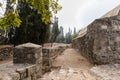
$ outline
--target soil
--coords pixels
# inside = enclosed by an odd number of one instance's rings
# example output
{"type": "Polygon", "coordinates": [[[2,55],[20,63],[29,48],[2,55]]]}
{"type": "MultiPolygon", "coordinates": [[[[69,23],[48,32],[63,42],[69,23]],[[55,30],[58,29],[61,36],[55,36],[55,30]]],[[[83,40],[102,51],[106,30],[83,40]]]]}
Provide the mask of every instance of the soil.
{"type": "Polygon", "coordinates": [[[88,60],[81,56],[79,52],[75,51],[75,49],[69,48],[70,49],[66,49],[61,55],[57,57],[53,63],[52,67],[52,71],[48,73],[47,73],[43,76],[42,80],[96,80],[96,79],[92,74],[91,75],[89,71],[93,66],[88,60]]]}
{"type": "Polygon", "coordinates": [[[9,62],[13,60],[13,58],[14,57],[10,56],[8,58],[2,61],[0,61],[0,64],[3,64],[9,62]]]}

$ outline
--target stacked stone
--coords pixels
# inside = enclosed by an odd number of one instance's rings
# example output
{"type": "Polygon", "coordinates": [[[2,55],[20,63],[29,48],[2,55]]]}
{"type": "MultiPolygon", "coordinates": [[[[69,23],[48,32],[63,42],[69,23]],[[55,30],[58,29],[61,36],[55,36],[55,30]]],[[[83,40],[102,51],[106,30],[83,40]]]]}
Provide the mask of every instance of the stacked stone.
{"type": "Polygon", "coordinates": [[[27,44],[24,44],[16,46],[14,51],[13,58],[13,62],[5,63],[7,64],[0,65],[0,80],[40,80],[40,77],[42,76],[42,72],[43,73],[50,71],[52,66],[52,63],[56,57],[60,54],[60,52],[64,51],[68,46],[63,46],[48,48],[43,48],[39,45],[34,44],[30,43],[25,43],[27,44]]]}
{"type": "Polygon", "coordinates": [[[44,74],[46,72],[51,71],[52,64],[57,56],[61,54],[65,49],[69,47],[68,45],[64,46],[66,45],[62,46],[53,47],[49,48],[51,47],[47,48],[49,47],[44,47],[42,50],[42,60],[43,58],[42,62],[43,60],[42,64],[43,68],[42,66],[42,73],[44,74]]]}
{"type": "Polygon", "coordinates": [[[50,53],[51,49],[49,48],[45,48],[45,46],[42,50],[42,73],[44,74],[46,72],[51,71],[52,62],[50,58],[50,53]]]}
{"type": "Polygon", "coordinates": [[[120,47],[119,49],[120,45],[120,15],[116,15],[116,16],[104,18],[95,20],[94,22],[87,26],[87,29],[86,34],[83,35],[73,40],[73,47],[78,48],[81,53],[84,56],[92,62],[92,63],[97,64],[101,64],[116,63],[120,63],[120,47]]]}
{"type": "Polygon", "coordinates": [[[0,60],[4,60],[13,55],[14,46],[10,45],[1,45],[0,48],[0,60]]]}
{"type": "MultiPolygon", "coordinates": [[[[38,45],[30,43],[26,43],[26,44],[16,46],[15,49],[13,57],[13,63],[18,64],[34,64],[35,66],[35,74],[33,75],[37,77],[35,78],[40,78],[42,75],[42,49],[40,45],[38,45]]],[[[32,71],[30,71],[27,69],[30,73],[32,71]]],[[[33,68],[32,68],[29,70],[34,69],[34,68],[33,68]]],[[[23,71],[27,72],[24,70],[23,70],[23,71]]]]}
{"type": "Polygon", "coordinates": [[[9,63],[4,64],[0,66],[0,80],[37,80],[36,75],[36,65],[26,64],[13,64],[13,62],[9,62],[9,63]]]}
{"type": "Polygon", "coordinates": [[[36,65],[32,65],[24,68],[20,68],[15,71],[19,74],[20,79],[18,80],[37,80],[36,69],[36,65]]]}

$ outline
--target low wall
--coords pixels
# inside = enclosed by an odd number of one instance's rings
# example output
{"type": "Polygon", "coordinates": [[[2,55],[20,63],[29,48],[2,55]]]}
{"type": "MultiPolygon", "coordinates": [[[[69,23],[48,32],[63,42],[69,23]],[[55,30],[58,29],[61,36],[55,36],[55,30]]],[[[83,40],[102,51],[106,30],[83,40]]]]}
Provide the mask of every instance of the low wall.
{"type": "Polygon", "coordinates": [[[0,45],[0,61],[4,60],[9,57],[13,55],[14,46],[10,45],[0,45]]]}
{"type": "Polygon", "coordinates": [[[4,64],[0,65],[0,80],[40,80],[40,79],[45,72],[51,71],[52,62],[53,62],[56,57],[62,53],[65,49],[69,47],[68,45],[57,46],[50,48],[45,47],[43,48],[39,45],[34,44],[30,43],[26,43],[26,44],[19,45],[15,47],[13,57],[13,62],[11,62],[4,64]]]}
{"type": "Polygon", "coordinates": [[[52,63],[53,63],[55,58],[61,54],[65,49],[70,47],[70,45],[57,45],[59,46],[49,47],[44,47],[42,50],[43,56],[42,54],[43,62],[43,69],[42,70],[43,74],[46,72],[51,71],[52,63]]]}

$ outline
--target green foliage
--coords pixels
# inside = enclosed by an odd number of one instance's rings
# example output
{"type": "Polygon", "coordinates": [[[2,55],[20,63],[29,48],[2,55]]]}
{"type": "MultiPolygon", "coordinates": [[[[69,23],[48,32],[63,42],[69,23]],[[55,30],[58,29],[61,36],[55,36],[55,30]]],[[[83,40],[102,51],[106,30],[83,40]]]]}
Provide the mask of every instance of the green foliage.
{"type": "Polygon", "coordinates": [[[52,12],[56,14],[61,8],[62,7],[58,4],[58,0],[23,0],[21,1],[25,1],[33,6],[34,9],[38,11],[39,12],[37,13],[42,15],[42,21],[46,23],[46,24],[49,23],[50,23],[50,17],[52,17],[52,12]]]}
{"type": "Polygon", "coordinates": [[[72,32],[70,28],[69,29],[68,33],[66,33],[65,40],[66,43],[69,44],[72,42],[72,32]]]}
{"type": "MultiPolygon", "coordinates": [[[[39,14],[42,16],[42,22],[46,23],[44,24],[49,24],[51,22],[50,19],[52,16],[52,15],[57,13],[61,8],[62,7],[58,4],[58,0],[18,0],[18,2],[21,1],[25,2],[29,4],[30,4],[31,8],[34,8],[38,13],[39,14]]],[[[16,11],[15,9],[16,13],[15,11],[14,13],[14,9],[13,12],[12,12],[5,13],[4,17],[0,19],[0,29],[8,28],[8,27],[12,26],[19,27],[21,23],[21,19],[20,21],[19,16],[17,13],[17,9],[16,11]]],[[[8,0],[15,5],[16,5],[16,0],[8,0]]],[[[1,2],[0,5],[1,6],[2,6],[1,2]]],[[[14,7],[13,5],[12,7],[14,7]]]]}
{"type": "Polygon", "coordinates": [[[2,3],[0,3],[0,8],[2,5],[2,3]]]}
{"type": "Polygon", "coordinates": [[[10,12],[9,10],[7,13],[6,11],[6,15],[5,13],[4,18],[1,18],[0,21],[0,29],[6,29],[10,27],[11,26],[19,27],[21,23],[21,19],[20,21],[18,14],[10,12]]]}
{"type": "Polygon", "coordinates": [[[11,27],[9,34],[9,40],[10,40],[9,42],[15,45],[21,44],[23,43],[30,42],[38,44],[43,44],[45,41],[46,43],[49,37],[49,24],[47,24],[43,23],[41,19],[41,15],[37,13],[37,11],[29,6],[31,5],[25,2],[19,2],[18,7],[19,5],[18,9],[19,11],[18,15],[19,13],[20,18],[22,21],[21,25],[20,26],[20,27],[13,28],[11,27]]]}
{"type": "Polygon", "coordinates": [[[64,29],[61,25],[59,29],[60,32],[58,36],[57,37],[57,38],[56,42],[59,43],[64,43],[65,42],[64,33],[63,29],[64,31],[64,29]]]}
{"type": "Polygon", "coordinates": [[[11,3],[16,4],[16,0],[10,0],[10,2],[13,2],[11,3]]]}
{"type": "Polygon", "coordinates": [[[60,33],[58,26],[58,18],[56,17],[53,19],[55,20],[53,24],[53,26],[51,32],[50,42],[52,42],[52,43],[56,41],[57,38],[60,33]]]}
{"type": "Polygon", "coordinates": [[[76,32],[76,28],[74,26],[74,32],[72,36],[72,39],[76,38],[78,36],[78,32],[76,32]]]}

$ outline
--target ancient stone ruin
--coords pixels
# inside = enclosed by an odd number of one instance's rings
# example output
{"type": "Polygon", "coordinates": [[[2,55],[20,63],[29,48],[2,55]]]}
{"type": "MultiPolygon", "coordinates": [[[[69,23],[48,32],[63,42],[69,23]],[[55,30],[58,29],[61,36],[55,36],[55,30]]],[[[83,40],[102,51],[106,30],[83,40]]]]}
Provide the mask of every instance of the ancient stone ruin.
{"type": "Polygon", "coordinates": [[[84,56],[88,59],[93,63],[95,64],[99,64],[116,63],[120,63],[120,10],[119,12],[120,8],[120,4],[117,8],[117,10],[115,7],[115,11],[112,12],[118,12],[116,13],[118,14],[110,17],[108,16],[113,13],[111,12],[109,13],[105,16],[105,14],[102,18],[98,19],[97,19],[85,28],[81,30],[78,37],[73,40],[73,47],[79,50],[83,56],[84,56]]]}
{"type": "Polygon", "coordinates": [[[10,62],[0,65],[0,80],[40,80],[40,79],[45,72],[51,71],[51,67],[52,63],[54,60],[54,58],[58,56],[61,52],[65,50],[68,46],[65,45],[53,47],[51,48],[44,47],[44,48],[39,45],[34,44],[30,43],[25,43],[27,44],[24,44],[16,46],[14,52],[13,56],[13,60],[14,61],[10,62]]]}
{"type": "Polygon", "coordinates": [[[9,57],[11,56],[12,58],[14,47],[15,46],[9,45],[0,45],[0,61],[3,60],[4,60],[9,57]]]}

